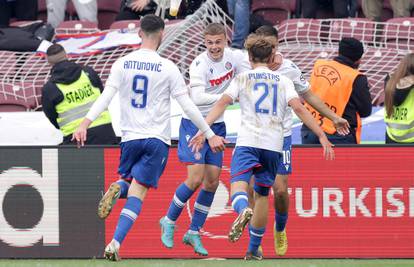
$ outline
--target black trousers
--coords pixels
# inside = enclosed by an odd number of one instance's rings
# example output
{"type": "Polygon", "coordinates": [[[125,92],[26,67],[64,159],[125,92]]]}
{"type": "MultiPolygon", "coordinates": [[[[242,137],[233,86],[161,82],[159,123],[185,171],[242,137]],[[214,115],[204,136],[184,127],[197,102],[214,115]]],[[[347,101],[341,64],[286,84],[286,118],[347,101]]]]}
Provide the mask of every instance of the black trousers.
{"type": "Polygon", "coordinates": [[[349,4],[349,0],[303,0],[301,1],[302,11],[302,16],[305,18],[316,18],[317,13],[318,9],[322,8],[324,9],[329,8],[333,8],[335,18],[345,18],[349,16],[348,6],[349,4]]]}
{"type": "Polygon", "coordinates": [[[0,27],[8,27],[9,25],[10,18],[15,17],[19,20],[36,20],[38,11],[38,0],[17,0],[10,2],[6,0],[0,0],[0,27]]]}

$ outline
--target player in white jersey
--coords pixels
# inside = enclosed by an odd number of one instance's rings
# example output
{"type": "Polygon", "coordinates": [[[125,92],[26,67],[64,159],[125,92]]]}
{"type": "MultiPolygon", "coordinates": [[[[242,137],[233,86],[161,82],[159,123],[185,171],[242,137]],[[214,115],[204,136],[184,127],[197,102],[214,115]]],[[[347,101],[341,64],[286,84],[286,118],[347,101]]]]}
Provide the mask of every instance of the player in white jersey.
{"type": "MultiPolygon", "coordinates": [[[[292,173],[291,162],[291,130],[293,122],[292,119],[292,111],[288,107],[288,111],[283,119],[284,133],[283,156],[279,166],[277,178],[273,186],[274,197],[275,217],[274,237],[275,243],[275,250],[277,255],[282,256],[287,252],[288,245],[286,231],[286,225],[288,217],[289,202],[288,187],[288,175],[292,173]]],[[[269,64],[270,69],[287,77],[292,80],[297,93],[324,116],[332,120],[339,134],[345,135],[349,133],[349,125],[347,121],[331,110],[310,90],[309,84],[303,76],[301,71],[291,60],[283,58],[282,64],[276,64],[274,61],[269,64]]],[[[273,26],[261,26],[256,31],[257,34],[278,38],[278,32],[273,26]]]]}
{"type": "Polygon", "coordinates": [[[212,151],[224,151],[224,138],[216,136],[205,122],[200,112],[189,97],[186,85],[180,72],[174,63],[158,55],[156,51],[161,43],[164,26],[163,20],[155,15],[147,15],[141,21],[139,34],[142,39],[141,48],[117,60],[112,67],[111,72],[106,84],[105,91],[94,104],[85,119],[72,137],[82,145],[86,138],[87,128],[91,123],[109,104],[115,93],[119,91],[121,107],[121,128],[122,136],[120,164],[118,171],[122,178],[132,179],[130,186],[126,183],[113,183],[101,201],[98,213],[102,219],[108,215],[115,201],[120,197],[128,198],[122,210],[119,219],[112,241],[106,246],[104,255],[107,259],[116,261],[120,259],[119,254],[119,247],[138,216],[144,199],[150,187],[156,188],[167,161],[170,142],[170,97],[174,97],[197,127],[208,135],[212,151]]]}
{"type": "MultiPolygon", "coordinates": [[[[199,130],[185,115],[181,122],[179,133],[178,155],[181,162],[187,164],[188,178],[177,188],[166,215],[160,221],[162,242],[165,247],[172,248],[174,244],[174,233],[176,222],[182,211],[184,206],[201,184],[203,184],[194,205],[194,212],[190,226],[183,239],[184,243],[192,246],[197,254],[207,256],[208,252],[202,244],[199,231],[204,225],[218,185],[223,159],[223,153],[215,153],[207,146],[202,147],[199,152],[194,153],[188,148],[189,141],[199,130]]],[[[216,23],[210,23],[203,33],[207,50],[195,58],[190,67],[190,96],[205,117],[227,87],[235,75],[250,68],[248,62],[242,61],[243,53],[238,50],[232,50],[226,47],[227,42],[225,29],[223,25],[216,23]]],[[[215,134],[224,137],[227,133],[222,115],[211,126],[215,134]]]]}
{"type": "MultiPolygon", "coordinates": [[[[331,143],[327,140],[326,136],[303,105],[294,89],[292,81],[285,77],[268,69],[267,65],[274,54],[273,50],[276,45],[276,38],[261,35],[251,34],[246,41],[245,46],[248,51],[253,70],[237,75],[226,90],[221,98],[207,116],[206,121],[210,124],[220,117],[228,105],[239,99],[241,111],[241,124],[231,165],[231,194],[232,204],[235,210],[239,215],[232,227],[229,239],[234,242],[239,239],[246,224],[245,219],[252,220],[249,226],[250,240],[245,259],[263,259],[259,248],[267,221],[268,207],[268,193],[274,182],[278,171],[280,161],[282,157],[283,143],[283,120],[289,105],[307,126],[311,128],[320,139],[326,159],[332,159],[334,155],[331,143]],[[244,213],[248,210],[247,191],[249,182],[252,174],[255,175],[254,189],[255,193],[255,201],[254,212],[248,216],[244,213]]],[[[202,134],[200,133],[190,142],[194,147],[198,147],[202,141],[202,134]]]]}

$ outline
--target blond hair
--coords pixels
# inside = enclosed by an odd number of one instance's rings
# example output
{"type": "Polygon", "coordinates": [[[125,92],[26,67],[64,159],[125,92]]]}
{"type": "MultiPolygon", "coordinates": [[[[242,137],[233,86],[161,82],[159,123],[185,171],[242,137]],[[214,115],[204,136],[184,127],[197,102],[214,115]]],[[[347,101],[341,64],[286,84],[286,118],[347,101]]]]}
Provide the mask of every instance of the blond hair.
{"type": "Polygon", "coordinates": [[[204,32],[204,36],[207,35],[219,35],[224,34],[226,37],[226,32],[225,28],[222,24],[218,23],[211,23],[205,28],[204,32]]]}
{"type": "Polygon", "coordinates": [[[394,95],[396,88],[397,84],[402,78],[410,75],[414,75],[414,53],[410,53],[405,56],[400,62],[397,67],[397,68],[393,74],[391,74],[390,78],[386,84],[385,91],[385,105],[386,113],[387,117],[392,117],[394,110],[393,105],[394,107],[394,95]]]}

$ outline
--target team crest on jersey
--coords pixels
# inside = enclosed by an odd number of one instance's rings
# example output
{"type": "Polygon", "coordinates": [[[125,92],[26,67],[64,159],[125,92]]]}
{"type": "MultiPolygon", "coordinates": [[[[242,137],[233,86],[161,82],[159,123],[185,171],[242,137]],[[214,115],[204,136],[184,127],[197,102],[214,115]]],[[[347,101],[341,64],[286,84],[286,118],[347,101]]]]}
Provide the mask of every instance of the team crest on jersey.
{"type": "Polygon", "coordinates": [[[210,73],[213,74],[213,68],[210,68],[210,73]]]}
{"type": "Polygon", "coordinates": [[[232,68],[232,64],[230,62],[226,62],[225,64],[225,68],[228,70],[230,70],[232,68]]]}

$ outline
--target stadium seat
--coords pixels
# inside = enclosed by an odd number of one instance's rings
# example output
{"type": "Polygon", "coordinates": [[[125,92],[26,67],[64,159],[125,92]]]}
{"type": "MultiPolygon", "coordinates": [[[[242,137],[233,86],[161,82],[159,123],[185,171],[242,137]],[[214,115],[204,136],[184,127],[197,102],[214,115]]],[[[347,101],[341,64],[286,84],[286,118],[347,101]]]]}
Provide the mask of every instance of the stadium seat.
{"type": "Polygon", "coordinates": [[[333,42],[338,42],[344,37],[353,37],[365,43],[371,44],[374,40],[375,24],[371,21],[365,18],[351,18],[347,19],[336,19],[332,20],[330,25],[329,32],[329,40],[333,42]]]}
{"type": "Polygon", "coordinates": [[[253,0],[252,7],[252,13],[253,13],[262,17],[267,21],[271,22],[273,25],[277,25],[282,21],[290,18],[292,13],[295,9],[296,1],[284,0],[277,1],[269,0],[253,0]]]}
{"type": "Polygon", "coordinates": [[[97,26],[98,26],[95,22],[87,21],[73,20],[69,20],[71,21],[64,21],[61,23],[59,25],[56,29],[56,34],[72,34],[87,33],[91,33],[98,32],[99,30],[97,26]]]}
{"type": "Polygon", "coordinates": [[[99,0],[98,3],[98,18],[99,28],[102,29],[108,29],[113,23],[116,17],[120,10],[121,0],[99,0]]]}
{"type": "Polygon", "coordinates": [[[39,104],[36,100],[36,92],[33,86],[27,83],[18,82],[14,84],[6,83],[0,84],[0,105],[4,105],[3,107],[11,108],[13,107],[19,110],[17,111],[24,111],[36,108],[39,104]],[[19,106],[15,107],[14,106],[19,106]]]}
{"type": "Polygon", "coordinates": [[[409,17],[407,18],[397,18],[389,19],[386,24],[383,35],[386,47],[401,50],[414,50],[414,17],[409,17]]]}
{"type": "Polygon", "coordinates": [[[289,42],[294,41],[298,42],[299,41],[310,42],[315,43],[315,42],[319,43],[321,40],[321,36],[320,36],[322,25],[321,21],[316,19],[305,19],[302,18],[298,19],[291,19],[283,21],[278,27],[279,33],[279,41],[284,41],[289,42]]]}
{"type": "Polygon", "coordinates": [[[120,21],[116,21],[111,24],[109,28],[110,29],[130,29],[128,30],[138,29],[140,26],[140,20],[124,20],[120,21]]]}

